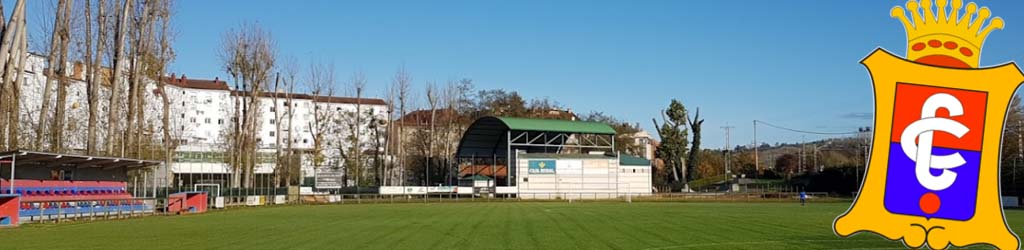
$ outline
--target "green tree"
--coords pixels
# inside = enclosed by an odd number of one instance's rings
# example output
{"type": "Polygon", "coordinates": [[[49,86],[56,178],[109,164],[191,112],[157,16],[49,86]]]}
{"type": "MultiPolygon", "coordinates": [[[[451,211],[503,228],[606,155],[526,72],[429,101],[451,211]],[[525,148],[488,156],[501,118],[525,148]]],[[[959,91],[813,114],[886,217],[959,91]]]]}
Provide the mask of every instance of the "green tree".
{"type": "Polygon", "coordinates": [[[524,117],[528,114],[525,100],[516,91],[496,90],[481,90],[478,94],[478,101],[472,116],[474,119],[485,116],[499,116],[524,117]]]}
{"type": "Polygon", "coordinates": [[[686,168],[688,175],[690,181],[698,177],[696,175],[697,171],[697,166],[699,166],[701,158],[699,152],[700,152],[701,136],[701,127],[705,120],[699,118],[699,109],[698,107],[692,120],[687,117],[687,120],[693,133],[693,138],[690,150],[686,164],[686,168]]]}
{"type": "Polygon", "coordinates": [[[665,163],[665,167],[671,170],[672,184],[685,184],[688,178],[682,169],[684,166],[683,157],[687,154],[688,134],[686,126],[687,112],[684,106],[680,101],[673,99],[668,108],[663,114],[663,122],[659,123],[656,119],[652,119],[655,126],[661,139],[661,144],[655,152],[656,157],[660,159],[665,163]]]}

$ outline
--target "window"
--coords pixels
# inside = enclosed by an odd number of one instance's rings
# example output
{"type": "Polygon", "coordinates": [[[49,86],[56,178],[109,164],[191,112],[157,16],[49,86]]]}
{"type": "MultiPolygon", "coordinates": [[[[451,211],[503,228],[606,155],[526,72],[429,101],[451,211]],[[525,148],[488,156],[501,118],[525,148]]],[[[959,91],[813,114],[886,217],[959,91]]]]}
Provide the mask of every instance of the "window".
{"type": "Polygon", "coordinates": [[[181,126],[181,129],[179,130],[184,131],[185,130],[185,126],[181,126]]]}
{"type": "Polygon", "coordinates": [[[269,137],[274,137],[275,135],[275,131],[270,131],[269,135],[271,136],[269,137]]]}
{"type": "Polygon", "coordinates": [[[204,121],[206,124],[210,124],[211,122],[211,118],[205,118],[204,121]]]}
{"type": "Polygon", "coordinates": [[[218,126],[219,125],[223,124],[223,119],[218,119],[217,122],[218,126]]]}
{"type": "Polygon", "coordinates": [[[308,144],[308,139],[303,139],[302,143],[306,144],[307,142],[308,144]]]}
{"type": "Polygon", "coordinates": [[[636,173],[636,169],[632,169],[632,173],[636,173]]]}
{"type": "Polygon", "coordinates": [[[275,119],[270,119],[269,122],[271,124],[275,124],[275,119]]]}
{"type": "Polygon", "coordinates": [[[196,118],[191,118],[190,121],[194,123],[196,122],[196,118]]]}
{"type": "Polygon", "coordinates": [[[185,114],[183,112],[181,115],[181,118],[185,118],[185,114]]]}
{"type": "Polygon", "coordinates": [[[341,107],[337,107],[336,109],[337,111],[341,111],[341,107]]]}
{"type": "Polygon", "coordinates": [[[182,103],[183,108],[185,105],[186,107],[186,103],[184,100],[182,103]]]}
{"type": "Polygon", "coordinates": [[[270,108],[270,112],[273,113],[275,113],[276,112],[276,108],[272,106],[270,108]]]}

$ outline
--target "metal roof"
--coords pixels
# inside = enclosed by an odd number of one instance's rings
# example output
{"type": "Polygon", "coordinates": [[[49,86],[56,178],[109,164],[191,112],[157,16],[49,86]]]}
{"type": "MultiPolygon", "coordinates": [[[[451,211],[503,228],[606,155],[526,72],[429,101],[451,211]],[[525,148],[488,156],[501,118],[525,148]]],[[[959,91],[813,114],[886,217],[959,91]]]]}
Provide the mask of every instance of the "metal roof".
{"type": "MultiPolygon", "coordinates": [[[[458,157],[478,157],[499,156],[503,158],[507,154],[508,131],[520,131],[535,132],[545,138],[560,136],[580,134],[587,134],[607,136],[615,136],[615,130],[610,126],[604,123],[561,120],[525,118],[501,117],[481,117],[472,123],[466,130],[460,142],[456,155],[458,157]]],[[[545,152],[544,148],[513,146],[519,149],[524,149],[528,152],[545,152]]]]}
{"type": "Polygon", "coordinates": [[[650,167],[651,165],[651,161],[644,158],[630,155],[629,155],[624,154],[620,155],[620,165],[625,166],[645,166],[650,167]]]}
{"type": "Polygon", "coordinates": [[[92,167],[109,169],[116,168],[136,168],[156,166],[161,164],[161,161],[142,160],[126,158],[90,156],[56,153],[18,150],[0,153],[0,161],[7,163],[13,159],[17,167],[30,167],[34,166],[53,167],[67,165],[71,165],[79,167],[92,167]]]}
{"type": "Polygon", "coordinates": [[[567,120],[545,119],[519,118],[509,117],[495,117],[503,122],[511,130],[528,131],[557,132],[587,134],[600,134],[613,135],[617,133],[612,127],[606,124],[597,122],[571,121],[567,120]]]}

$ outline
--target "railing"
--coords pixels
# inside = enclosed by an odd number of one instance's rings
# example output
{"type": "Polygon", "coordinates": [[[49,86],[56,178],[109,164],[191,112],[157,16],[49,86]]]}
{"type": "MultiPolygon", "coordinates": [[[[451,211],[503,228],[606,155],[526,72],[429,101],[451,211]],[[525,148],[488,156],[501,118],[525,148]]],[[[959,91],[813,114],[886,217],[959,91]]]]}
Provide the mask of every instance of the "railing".
{"type": "Polygon", "coordinates": [[[107,199],[87,200],[65,201],[32,201],[20,202],[19,211],[19,216],[23,222],[38,221],[56,221],[104,218],[124,218],[155,214],[157,210],[158,202],[156,198],[123,198],[121,199],[107,199]]]}

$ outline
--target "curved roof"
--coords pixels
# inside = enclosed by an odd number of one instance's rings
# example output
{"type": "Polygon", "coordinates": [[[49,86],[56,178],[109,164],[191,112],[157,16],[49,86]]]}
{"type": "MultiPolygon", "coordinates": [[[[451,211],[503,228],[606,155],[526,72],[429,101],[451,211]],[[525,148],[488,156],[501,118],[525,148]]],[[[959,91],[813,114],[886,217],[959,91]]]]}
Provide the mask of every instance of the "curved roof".
{"type": "Polygon", "coordinates": [[[562,120],[506,117],[494,117],[490,116],[478,119],[467,129],[462,138],[456,156],[468,156],[505,155],[507,148],[507,131],[525,131],[545,133],[553,135],[560,134],[586,134],[615,135],[615,131],[611,126],[602,123],[562,120]]]}
{"type": "Polygon", "coordinates": [[[604,123],[548,119],[515,118],[511,117],[495,117],[506,124],[510,130],[529,131],[552,132],[574,133],[587,134],[601,134],[614,135],[616,132],[612,127],[604,123]]]}

